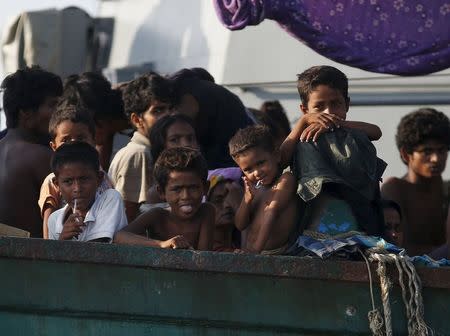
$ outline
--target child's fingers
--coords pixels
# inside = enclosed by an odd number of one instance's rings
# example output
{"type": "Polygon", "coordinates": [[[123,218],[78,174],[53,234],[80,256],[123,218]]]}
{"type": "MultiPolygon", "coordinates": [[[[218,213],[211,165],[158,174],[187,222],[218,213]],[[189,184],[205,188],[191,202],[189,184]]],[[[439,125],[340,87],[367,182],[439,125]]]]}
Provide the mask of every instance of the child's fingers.
{"type": "Polygon", "coordinates": [[[323,128],[319,129],[315,132],[313,139],[314,142],[316,142],[319,136],[327,131],[327,129],[323,128]]]}

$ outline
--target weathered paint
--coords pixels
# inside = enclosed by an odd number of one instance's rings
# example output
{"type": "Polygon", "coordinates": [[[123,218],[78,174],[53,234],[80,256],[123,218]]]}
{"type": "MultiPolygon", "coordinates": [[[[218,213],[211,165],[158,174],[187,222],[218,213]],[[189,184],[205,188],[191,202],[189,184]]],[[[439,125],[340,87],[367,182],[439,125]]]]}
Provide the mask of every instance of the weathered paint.
{"type": "MultiPolygon", "coordinates": [[[[365,264],[358,262],[329,262],[300,258],[223,254],[203,252],[179,251],[90,243],[47,241],[35,239],[0,238],[0,330],[2,335],[225,335],[363,335],[369,334],[367,313],[371,306],[365,264]]],[[[419,271],[424,284],[425,317],[437,334],[450,335],[450,327],[447,321],[450,311],[450,269],[423,270],[419,271]]],[[[406,335],[405,313],[398,287],[395,287],[391,298],[395,335],[406,335]]],[[[379,306],[379,293],[377,289],[375,295],[379,306]]]]}

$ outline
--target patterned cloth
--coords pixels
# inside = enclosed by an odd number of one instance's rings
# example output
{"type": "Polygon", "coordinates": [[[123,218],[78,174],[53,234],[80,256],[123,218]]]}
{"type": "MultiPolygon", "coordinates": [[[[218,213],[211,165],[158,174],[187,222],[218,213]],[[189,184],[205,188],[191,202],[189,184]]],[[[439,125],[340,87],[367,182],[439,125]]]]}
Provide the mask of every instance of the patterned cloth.
{"type": "Polygon", "coordinates": [[[340,63],[374,72],[404,75],[418,75],[430,73],[450,67],[450,2],[446,0],[435,0],[431,1],[419,0],[287,0],[214,0],[216,11],[219,18],[228,29],[235,30],[242,29],[249,25],[257,25],[265,19],[276,20],[282,28],[320,54],[340,63]]]}

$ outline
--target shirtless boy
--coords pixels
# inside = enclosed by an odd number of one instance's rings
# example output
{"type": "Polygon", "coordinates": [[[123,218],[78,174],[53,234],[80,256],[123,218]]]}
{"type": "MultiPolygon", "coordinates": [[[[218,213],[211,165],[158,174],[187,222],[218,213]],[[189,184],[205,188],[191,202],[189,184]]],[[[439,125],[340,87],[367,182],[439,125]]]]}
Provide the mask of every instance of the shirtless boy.
{"type": "Polygon", "coordinates": [[[442,173],[445,168],[450,142],[450,122],[447,116],[443,113],[430,108],[423,108],[404,116],[401,120],[397,130],[396,140],[402,161],[406,164],[408,171],[402,178],[390,177],[383,185],[381,190],[383,198],[392,200],[399,204],[402,212],[402,230],[404,234],[403,245],[411,255],[427,253],[445,242],[446,233],[445,224],[449,202],[449,183],[442,180],[442,173]]]}
{"type": "Polygon", "coordinates": [[[202,199],[206,194],[208,187],[207,179],[208,173],[206,161],[198,150],[179,147],[163,150],[154,167],[154,175],[161,198],[167,201],[170,206],[170,210],[159,208],[153,208],[140,216],[120,232],[116,234],[115,242],[125,244],[155,246],[154,243],[136,235],[143,235],[147,232],[150,238],[161,241],[160,247],[183,248],[191,247],[197,250],[212,250],[215,213],[214,207],[208,203],[202,203],[202,199]]]}
{"type": "Polygon", "coordinates": [[[243,172],[245,189],[244,196],[235,217],[236,227],[241,231],[246,230],[246,240],[242,245],[243,250],[253,253],[274,254],[283,254],[288,248],[293,234],[297,232],[298,215],[300,210],[296,193],[297,185],[294,176],[289,172],[283,173],[280,164],[280,153],[275,147],[274,140],[267,127],[261,126],[251,126],[240,130],[233,136],[229,143],[230,154],[243,172]]]}
{"type": "Polygon", "coordinates": [[[1,86],[3,90],[3,105],[7,120],[8,133],[0,142],[0,223],[16,227],[30,232],[31,237],[42,237],[42,222],[38,205],[39,191],[44,178],[50,173],[50,166],[51,150],[40,144],[43,137],[48,137],[48,130],[49,120],[56,106],[58,98],[62,93],[62,83],[60,78],[56,75],[43,70],[38,67],[32,67],[19,70],[5,78],[1,86]]]}

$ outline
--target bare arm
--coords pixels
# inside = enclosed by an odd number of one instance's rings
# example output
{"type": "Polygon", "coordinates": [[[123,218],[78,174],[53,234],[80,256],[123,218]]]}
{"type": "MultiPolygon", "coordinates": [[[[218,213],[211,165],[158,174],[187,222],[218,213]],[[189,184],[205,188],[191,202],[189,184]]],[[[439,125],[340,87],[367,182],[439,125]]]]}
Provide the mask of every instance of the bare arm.
{"type": "Polygon", "coordinates": [[[49,239],[48,232],[48,219],[50,216],[55,210],[53,207],[47,206],[49,207],[46,207],[43,213],[43,238],[45,239],[49,239]]]}
{"type": "Polygon", "coordinates": [[[342,120],[338,117],[334,115],[326,113],[307,113],[299,119],[289,135],[284,141],[280,147],[281,161],[280,159],[281,168],[283,169],[290,165],[298,141],[307,141],[310,139],[316,140],[319,135],[331,129],[339,127],[342,120]],[[307,133],[304,132],[308,129],[307,133]]]}
{"type": "Polygon", "coordinates": [[[376,125],[364,122],[356,121],[349,121],[345,120],[347,121],[342,121],[341,126],[347,128],[353,129],[357,129],[363,131],[369,138],[372,141],[380,139],[382,135],[381,129],[376,125]]]}
{"type": "Polygon", "coordinates": [[[257,224],[260,228],[259,232],[254,244],[251,249],[254,252],[258,253],[263,250],[271,234],[274,234],[274,226],[281,211],[285,209],[294,196],[296,183],[294,176],[289,173],[284,173],[280,178],[278,182],[274,188],[272,197],[266,204],[263,210],[264,214],[262,222],[257,224]]]}
{"type": "Polygon", "coordinates": [[[125,200],[124,201],[125,210],[128,222],[131,222],[136,219],[139,209],[139,203],[132,202],[125,200]]]}
{"type": "Polygon", "coordinates": [[[198,243],[197,250],[211,251],[213,247],[213,236],[214,232],[215,214],[215,210],[214,206],[206,202],[203,206],[204,207],[203,211],[204,211],[201,225],[200,230],[198,243]]]}
{"type": "Polygon", "coordinates": [[[241,231],[245,230],[249,226],[250,222],[251,208],[251,204],[254,198],[255,188],[251,184],[245,176],[244,178],[244,188],[245,186],[244,196],[235,215],[235,226],[241,231]]]}
{"type": "Polygon", "coordinates": [[[153,223],[158,223],[164,220],[163,215],[163,209],[158,208],[154,208],[144,213],[139,216],[133,221],[128,224],[129,225],[125,227],[120,231],[130,232],[139,235],[145,235],[147,230],[150,229],[153,223]]]}

